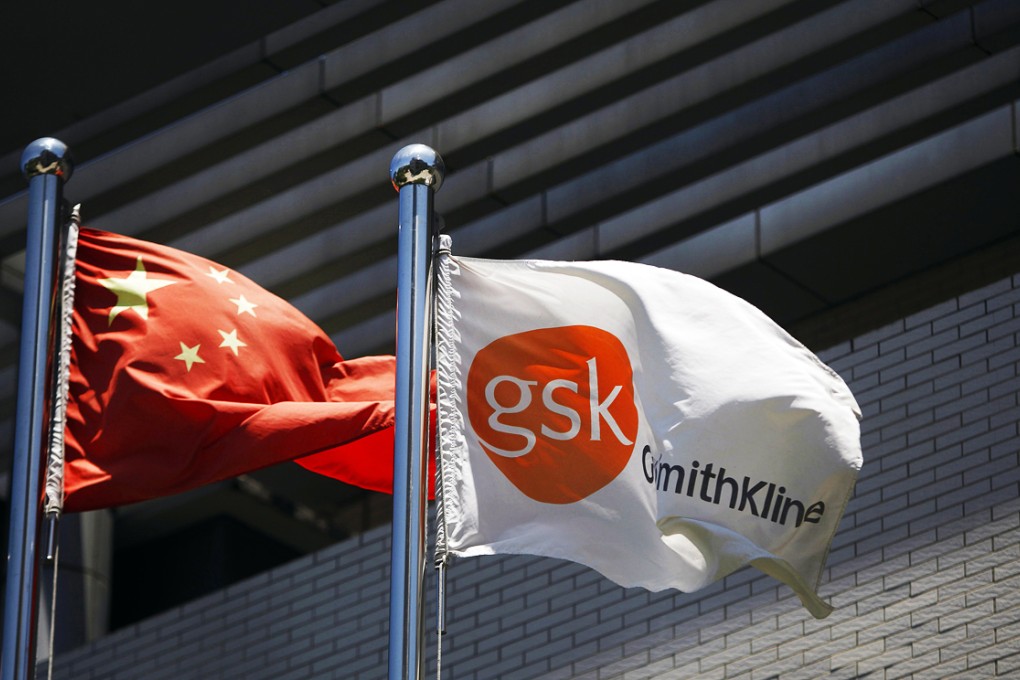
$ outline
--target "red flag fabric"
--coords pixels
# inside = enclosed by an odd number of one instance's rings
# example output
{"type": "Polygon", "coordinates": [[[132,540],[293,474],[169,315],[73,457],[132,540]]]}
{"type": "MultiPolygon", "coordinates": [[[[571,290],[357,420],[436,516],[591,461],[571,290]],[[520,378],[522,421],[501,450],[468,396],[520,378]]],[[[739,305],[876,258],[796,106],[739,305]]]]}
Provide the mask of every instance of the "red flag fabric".
{"type": "Polygon", "coordinates": [[[301,458],[307,468],[367,489],[392,492],[394,357],[378,356],[344,360],[328,336],[296,308],[237,273],[193,254],[119,235],[83,228],[79,236],[66,438],[65,509],[75,511],[114,506],[176,493],[283,461],[301,458]]]}

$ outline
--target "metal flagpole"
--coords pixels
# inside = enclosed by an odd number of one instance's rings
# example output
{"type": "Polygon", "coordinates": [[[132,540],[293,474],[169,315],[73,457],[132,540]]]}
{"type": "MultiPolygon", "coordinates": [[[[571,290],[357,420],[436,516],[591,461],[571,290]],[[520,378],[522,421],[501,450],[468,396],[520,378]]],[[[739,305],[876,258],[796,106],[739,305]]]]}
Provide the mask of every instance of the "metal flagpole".
{"type": "Polygon", "coordinates": [[[42,518],[44,458],[49,402],[53,310],[56,298],[55,271],[59,231],[63,224],[62,187],[73,171],[67,146],[54,138],[42,138],[30,144],[21,155],[21,167],[29,183],[29,196],[24,291],[15,426],[15,444],[10,483],[10,515],[0,680],[26,680],[34,676],[38,559],[38,548],[42,518]]]}
{"type": "Polygon", "coordinates": [[[389,165],[391,180],[399,195],[399,208],[395,432],[393,496],[393,530],[391,560],[389,638],[389,680],[417,680],[423,676],[424,638],[423,592],[425,571],[425,538],[430,328],[432,304],[432,263],[434,220],[434,193],[441,185],[445,170],[442,158],[428,146],[413,144],[398,151],[389,165]]]}

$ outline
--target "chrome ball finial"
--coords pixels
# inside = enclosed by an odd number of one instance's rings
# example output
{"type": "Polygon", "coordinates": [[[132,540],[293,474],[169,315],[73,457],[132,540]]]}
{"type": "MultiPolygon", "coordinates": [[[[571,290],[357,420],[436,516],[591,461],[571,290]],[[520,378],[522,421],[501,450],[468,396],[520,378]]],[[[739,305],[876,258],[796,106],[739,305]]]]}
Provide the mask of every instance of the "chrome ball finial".
{"type": "Polygon", "coordinates": [[[411,144],[400,149],[394,156],[390,165],[390,176],[393,186],[398,192],[404,186],[410,184],[423,184],[437,191],[442,184],[445,173],[445,165],[439,154],[429,146],[421,144],[411,144]]]}
{"type": "Polygon", "coordinates": [[[73,162],[68,146],[58,139],[46,137],[38,139],[27,146],[21,156],[21,168],[25,178],[29,180],[38,175],[54,175],[67,181],[73,173],[73,162]]]}

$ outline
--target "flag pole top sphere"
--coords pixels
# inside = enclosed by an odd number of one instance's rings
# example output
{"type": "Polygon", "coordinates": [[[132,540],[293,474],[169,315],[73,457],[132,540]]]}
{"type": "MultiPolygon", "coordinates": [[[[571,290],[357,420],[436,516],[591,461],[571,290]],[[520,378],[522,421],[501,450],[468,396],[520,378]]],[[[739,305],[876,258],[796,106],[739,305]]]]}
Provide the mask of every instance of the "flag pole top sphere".
{"type": "Polygon", "coordinates": [[[390,165],[390,175],[393,186],[399,192],[402,187],[409,184],[423,184],[437,191],[442,184],[445,173],[445,165],[439,154],[429,146],[422,144],[412,144],[404,147],[395,154],[390,165]]]}
{"type": "Polygon", "coordinates": [[[47,137],[35,140],[26,147],[21,156],[21,169],[27,181],[38,175],[54,175],[67,181],[73,173],[73,162],[68,146],[58,139],[47,137]]]}

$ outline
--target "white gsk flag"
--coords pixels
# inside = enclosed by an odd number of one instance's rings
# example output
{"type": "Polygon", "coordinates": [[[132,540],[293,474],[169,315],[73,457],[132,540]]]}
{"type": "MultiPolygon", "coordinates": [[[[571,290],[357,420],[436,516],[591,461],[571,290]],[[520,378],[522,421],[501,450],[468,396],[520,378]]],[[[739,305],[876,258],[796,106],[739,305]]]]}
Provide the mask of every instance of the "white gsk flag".
{"type": "Polygon", "coordinates": [[[695,591],[749,563],[791,586],[814,617],[824,617],[832,610],[816,593],[830,545],[861,466],[859,407],[842,379],[755,307],[705,281],[672,271],[627,262],[496,261],[442,256],[437,304],[440,455],[443,506],[441,536],[452,555],[526,553],[571,560],[592,567],[622,586],[695,591]]]}

